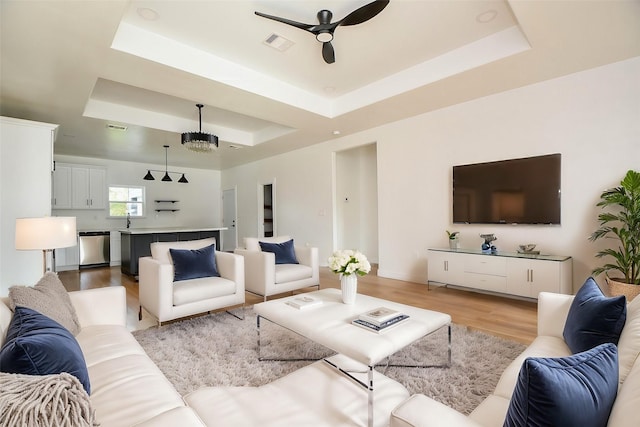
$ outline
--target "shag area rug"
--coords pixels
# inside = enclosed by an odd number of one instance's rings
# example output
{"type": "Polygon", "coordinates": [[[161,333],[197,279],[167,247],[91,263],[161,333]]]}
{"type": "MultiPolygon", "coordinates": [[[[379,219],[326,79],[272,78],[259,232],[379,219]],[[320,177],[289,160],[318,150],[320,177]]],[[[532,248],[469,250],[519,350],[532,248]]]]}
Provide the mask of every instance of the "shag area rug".
{"type": "MultiPolygon", "coordinates": [[[[151,358],[182,395],[204,386],[261,386],[313,362],[306,361],[286,362],[258,361],[256,322],[256,316],[252,309],[246,308],[244,321],[223,312],[133,332],[135,337],[151,358]]],[[[526,347],[522,344],[453,325],[452,330],[452,366],[448,368],[415,368],[389,367],[384,374],[404,385],[411,394],[423,393],[467,415],[487,396],[492,392],[503,370],[526,347]]],[[[263,319],[261,323],[262,357],[321,357],[331,355],[330,351],[263,319]]],[[[443,364],[447,356],[447,329],[443,328],[393,356],[392,363],[443,364]]],[[[379,371],[384,372],[384,367],[377,367],[379,371]]]]}

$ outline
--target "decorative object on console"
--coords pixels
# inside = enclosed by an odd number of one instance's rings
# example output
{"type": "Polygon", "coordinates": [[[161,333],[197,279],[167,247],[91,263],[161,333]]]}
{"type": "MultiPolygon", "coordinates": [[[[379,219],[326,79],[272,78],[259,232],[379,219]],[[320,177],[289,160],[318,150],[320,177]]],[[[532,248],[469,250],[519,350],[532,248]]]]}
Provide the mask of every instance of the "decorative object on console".
{"type": "MultiPolygon", "coordinates": [[[[172,182],[172,178],[168,174],[171,173],[182,174],[181,178],[177,181],[180,183],[188,183],[184,173],[180,172],[168,171],[168,163],[167,158],[169,145],[164,145],[165,151],[165,174],[162,179],[163,182],[172,182]]],[[[148,169],[147,173],[143,179],[146,180],[156,180],[151,173],[151,171],[162,172],[162,170],[148,169]]]]}
{"type": "Polygon", "coordinates": [[[354,304],[357,292],[357,275],[364,276],[370,271],[371,267],[365,255],[358,251],[348,250],[339,250],[334,252],[328,260],[329,267],[335,273],[340,275],[342,295],[343,302],[346,304],[354,304]]]}
{"type": "Polygon", "coordinates": [[[536,255],[540,254],[540,251],[538,251],[534,250],[536,246],[536,244],[525,244],[523,245],[519,245],[518,253],[525,254],[536,255]]]}
{"type": "Polygon", "coordinates": [[[606,190],[600,196],[601,200],[596,206],[603,208],[613,208],[613,210],[601,213],[597,216],[601,227],[593,232],[589,239],[594,241],[604,237],[615,239],[619,241],[616,249],[611,247],[599,251],[595,256],[599,258],[610,256],[615,262],[606,264],[593,270],[593,274],[598,275],[606,272],[610,295],[617,295],[623,294],[630,300],[640,294],[640,172],[629,170],[618,187],[606,190]],[[622,274],[623,278],[613,278],[609,276],[609,272],[622,274]]]}
{"type": "Polygon", "coordinates": [[[447,230],[446,232],[448,236],[449,242],[449,248],[452,249],[458,249],[459,247],[459,233],[460,232],[456,231],[451,232],[447,230]]]}
{"type": "Polygon", "coordinates": [[[16,229],[15,246],[17,250],[42,250],[43,254],[43,272],[45,273],[52,268],[47,267],[47,252],[51,252],[55,249],[68,247],[77,246],[76,217],[43,217],[39,218],[20,218],[16,219],[16,229]]]}
{"type": "Polygon", "coordinates": [[[181,144],[192,151],[208,153],[218,148],[218,136],[211,134],[202,132],[202,116],[201,111],[203,107],[203,104],[195,104],[199,111],[199,132],[186,132],[181,135],[181,144]]]}
{"type": "Polygon", "coordinates": [[[497,252],[497,248],[492,244],[492,242],[497,240],[497,236],[496,238],[493,233],[489,234],[480,234],[480,237],[484,239],[484,242],[481,247],[483,253],[493,253],[497,252]]]}

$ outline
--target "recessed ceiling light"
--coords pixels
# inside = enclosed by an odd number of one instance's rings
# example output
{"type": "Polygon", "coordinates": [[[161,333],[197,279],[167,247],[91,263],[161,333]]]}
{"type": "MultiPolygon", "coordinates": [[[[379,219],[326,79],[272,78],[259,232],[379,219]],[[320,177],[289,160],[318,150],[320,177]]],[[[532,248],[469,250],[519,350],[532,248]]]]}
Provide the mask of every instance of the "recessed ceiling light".
{"type": "Polygon", "coordinates": [[[283,52],[290,48],[290,47],[294,45],[294,42],[281,36],[277,34],[273,33],[263,41],[263,43],[279,51],[283,52]]]}
{"type": "Polygon", "coordinates": [[[495,9],[491,9],[484,12],[483,12],[476,16],[476,21],[479,23],[487,23],[492,21],[497,17],[498,13],[495,9]]]}
{"type": "Polygon", "coordinates": [[[159,13],[154,10],[150,8],[138,8],[137,10],[137,14],[142,18],[149,21],[154,21],[158,19],[159,17],[159,13]]]}
{"type": "Polygon", "coordinates": [[[334,136],[335,134],[336,136],[341,134],[342,133],[338,130],[335,130],[332,132],[334,136]]]}

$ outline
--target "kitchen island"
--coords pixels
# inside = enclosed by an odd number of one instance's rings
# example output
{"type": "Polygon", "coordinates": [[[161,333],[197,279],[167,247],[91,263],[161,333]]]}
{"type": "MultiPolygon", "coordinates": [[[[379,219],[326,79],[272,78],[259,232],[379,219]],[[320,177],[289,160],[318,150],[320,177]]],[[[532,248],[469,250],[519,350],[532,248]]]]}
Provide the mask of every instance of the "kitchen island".
{"type": "Polygon", "coordinates": [[[182,227],[178,228],[132,228],[119,230],[121,234],[121,269],[122,273],[132,276],[138,277],[138,258],[151,255],[150,244],[154,242],[161,242],[182,241],[203,239],[212,237],[216,239],[216,249],[222,248],[221,234],[220,232],[227,229],[223,227],[201,228],[191,228],[182,227]]]}

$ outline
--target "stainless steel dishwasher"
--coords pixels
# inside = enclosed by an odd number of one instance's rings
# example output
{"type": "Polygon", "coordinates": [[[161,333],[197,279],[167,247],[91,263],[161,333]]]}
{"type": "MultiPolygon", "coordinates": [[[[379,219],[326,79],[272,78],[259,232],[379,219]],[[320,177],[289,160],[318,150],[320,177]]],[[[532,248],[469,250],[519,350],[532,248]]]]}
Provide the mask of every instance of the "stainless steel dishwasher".
{"type": "Polygon", "coordinates": [[[108,266],[110,262],[110,231],[94,231],[90,232],[79,232],[79,268],[86,268],[104,266],[108,266]]]}

